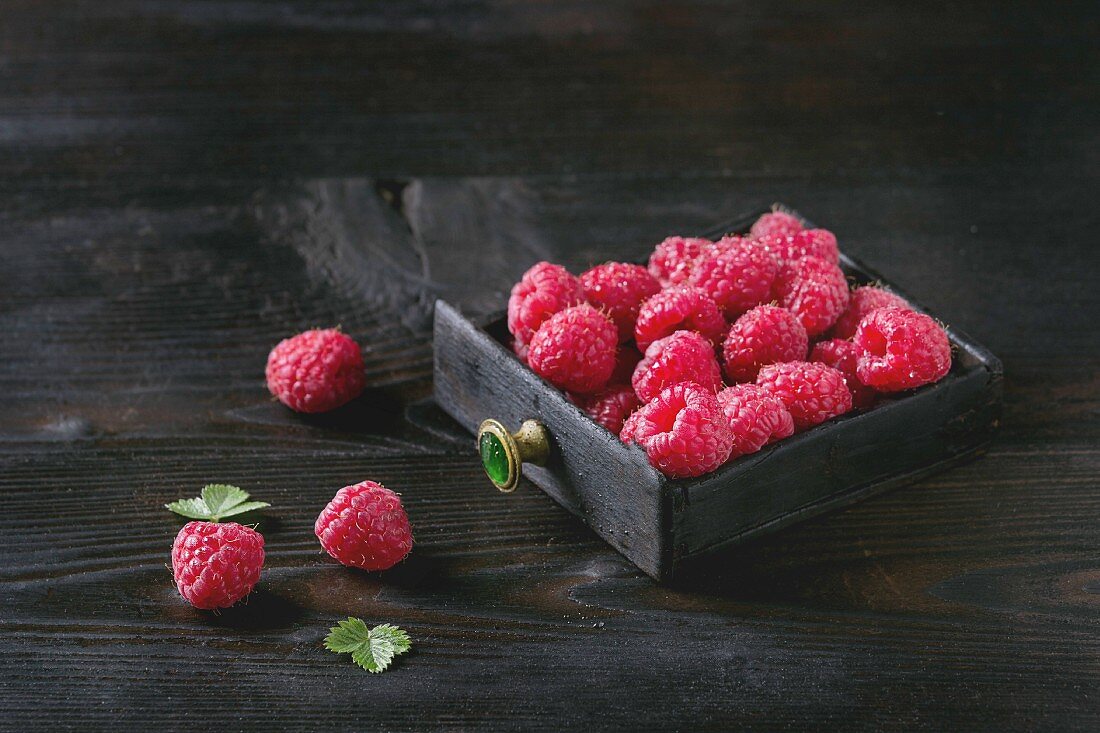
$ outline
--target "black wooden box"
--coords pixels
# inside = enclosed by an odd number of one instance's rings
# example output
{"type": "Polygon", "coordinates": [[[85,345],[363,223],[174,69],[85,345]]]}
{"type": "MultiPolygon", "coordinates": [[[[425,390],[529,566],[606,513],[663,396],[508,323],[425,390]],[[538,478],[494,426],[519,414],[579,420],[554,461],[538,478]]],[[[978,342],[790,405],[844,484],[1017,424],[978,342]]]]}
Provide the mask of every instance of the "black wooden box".
{"type": "MultiPolygon", "coordinates": [[[[508,346],[504,314],[478,326],[444,301],[436,302],[434,328],[434,391],[438,404],[471,432],[489,417],[514,430],[526,419],[537,419],[550,433],[551,450],[545,467],[523,464],[524,474],[650,576],[667,581],[683,563],[936,472],[974,454],[991,439],[1000,415],[1002,368],[998,359],[957,329],[947,327],[954,353],[952,371],[940,382],[885,401],[866,412],[846,415],[730,462],[711,474],[688,480],[669,480],[650,466],[642,448],[621,443],[520,362],[508,346]]],[[[842,255],[842,269],[857,283],[876,282],[900,294],[921,311],[920,303],[856,260],[842,255]]],[[[762,211],[715,230],[712,234],[744,231],[762,211]]]]}

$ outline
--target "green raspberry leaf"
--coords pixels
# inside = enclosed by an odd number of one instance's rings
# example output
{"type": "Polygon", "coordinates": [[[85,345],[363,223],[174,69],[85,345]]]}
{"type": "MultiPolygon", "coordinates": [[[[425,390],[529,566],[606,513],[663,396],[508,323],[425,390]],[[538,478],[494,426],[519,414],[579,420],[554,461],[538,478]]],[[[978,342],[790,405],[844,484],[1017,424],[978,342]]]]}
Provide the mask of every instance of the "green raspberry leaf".
{"type": "Polygon", "coordinates": [[[368,630],[367,626],[361,619],[350,617],[331,629],[324,642],[327,649],[337,653],[350,653],[357,665],[370,672],[378,673],[387,669],[394,657],[408,651],[411,647],[411,639],[405,631],[391,624],[382,624],[368,630]]]}
{"type": "Polygon", "coordinates": [[[203,488],[201,497],[181,500],[164,505],[171,511],[189,518],[217,522],[222,519],[269,506],[267,502],[247,501],[250,495],[236,486],[217,484],[210,484],[203,488]]]}

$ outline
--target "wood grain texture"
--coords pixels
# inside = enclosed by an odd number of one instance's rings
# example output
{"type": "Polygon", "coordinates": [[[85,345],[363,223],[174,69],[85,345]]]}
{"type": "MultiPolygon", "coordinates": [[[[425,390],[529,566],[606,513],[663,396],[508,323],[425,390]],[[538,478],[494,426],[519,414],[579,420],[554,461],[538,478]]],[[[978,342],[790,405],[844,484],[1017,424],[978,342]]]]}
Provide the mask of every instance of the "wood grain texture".
{"type": "Polygon", "coordinates": [[[0,490],[0,730],[247,730],[680,729],[1095,730],[1100,727],[1100,554],[1100,260],[1095,249],[1100,71],[1095,3],[967,5],[659,2],[277,2],[190,0],[11,0],[0,4],[0,490]],[[482,479],[467,436],[431,405],[430,305],[441,296],[476,314],[498,310],[512,281],[538,257],[580,268],[610,258],[635,258],[668,232],[696,230],[781,199],[838,232],[844,250],[876,265],[947,321],[974,335],[1005,360],[1005,415],[1000,436],[982,460],[747,546],[668,588],[656,586],[529,484],[503,498],[482,479]],[[248,605],[215,617],[196,613],[180,603],[164,565],[177,524],[159,506],[212,480],[235,482],[274,505],[263,525],[270,553],[263,581],[248,605]],[[302,420],[270,403],[260,377],[268,348],[299,328],[339,323],[364,344],[371,389],[340,414],[302,420]],[[312,517],[339,486],[370,477],[404,493],[418,541],[409,562],[387,575],[348,573],[325,560],[311,536],[312,517]],[[385,675],[370,677],[320,648],[327,627],[348,613],[408,627],[417,646],[385,675]]]}

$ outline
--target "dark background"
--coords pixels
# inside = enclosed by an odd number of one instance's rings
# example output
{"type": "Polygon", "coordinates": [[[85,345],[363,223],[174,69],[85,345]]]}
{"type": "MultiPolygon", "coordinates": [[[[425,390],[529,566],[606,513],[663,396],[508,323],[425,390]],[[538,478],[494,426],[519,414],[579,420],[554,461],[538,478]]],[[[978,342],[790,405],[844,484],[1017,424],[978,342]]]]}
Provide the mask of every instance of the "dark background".
{"type": "Polygon", "coordinates": [[[1097,729],[1100,725],[1100,253],[1097,249],[1100,83],[1096,3],[821,3],[347,2],[4,0],[0,19],[0,729],[266,729],[665,728],[1097,729]],[[780,199],[838,233],[842,245],[1004,358],[1006,405],[1002,434],[982,460],[741,549],[712,571],[672,588],[656,586],[528,483],[505,498],[481,476],[470,440],[423,400],[430,394],[429,310],[439,295],[476,314],[500,307],[513,280],[537,258],[583,267],[609,258],[638,258],[667,233],[694,231],[780,199]],[[261,527],[269,545],[264,580],[247,605],[216,616],[194,611],[178,597],[165,564],[178,522],[159,506],[213,481],[235,483],[274,505],[261,527]],[[339,323],[365,347],[371,391],[335,417],[301,419],[269,401],[261,375],[270,346],[299,329],[339,323]],[[313,517],[339,487],[370,477],[403,493],[418,543],[407,563],[384,575],[346,571],[325,558],[312,535],[313,517]],[[328,626],[348,614],[408,628],[416,648],[385,675],[371,676],[320,647],[328,626]]]}

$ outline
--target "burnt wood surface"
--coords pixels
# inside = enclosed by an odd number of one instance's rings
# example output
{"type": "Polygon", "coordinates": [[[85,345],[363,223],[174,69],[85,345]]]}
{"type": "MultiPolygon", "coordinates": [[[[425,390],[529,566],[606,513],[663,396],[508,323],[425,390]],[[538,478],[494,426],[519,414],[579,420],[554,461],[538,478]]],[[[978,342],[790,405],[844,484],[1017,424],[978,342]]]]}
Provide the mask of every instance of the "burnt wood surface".
{"type": "Polygon", "coordinates": [[[1100,253],[1097,247],[1100,95],[1096,3],[815,3],[391,1],[11,0],[0,4],[0,539],[0,730],[160,730],[763,729],[1096,730],[1100,723],[1100,253]],[[431,405],[431,316],[436,297],[476,314],[498,310],[513,280],[542,257],[579,269],[605,259],[635,258],[664,233],[692,231],[782,199],[840,234],[841,244],[998,354],[1006,366],[1002,431],[982,459],[755,542],[668,587],[656,585],[530,483],[503,497],[482,476],[468,434],[431,405]],[[165,566],[178,522],[159,507],[212,481],[236,483],[272,505],[261,525],[269,551],[263,580],[248,604],[216,616],[195,612],[179,600],[165,566]],[[269,400],[261,379],[267,350],[296,329],[338,323],[364,345],[370,386],[365,398],[329,417],[297,418],[269,400]],[[384,575],[346,571],[324,558],[311,532],[315,514],[340,486],[370,477],[403,493],[418,543],[407,563],[384,575]],[[348,614],[408,628],[416,647],[384,675],[369,675],[320,647],[327,627],[348,614]]]}

